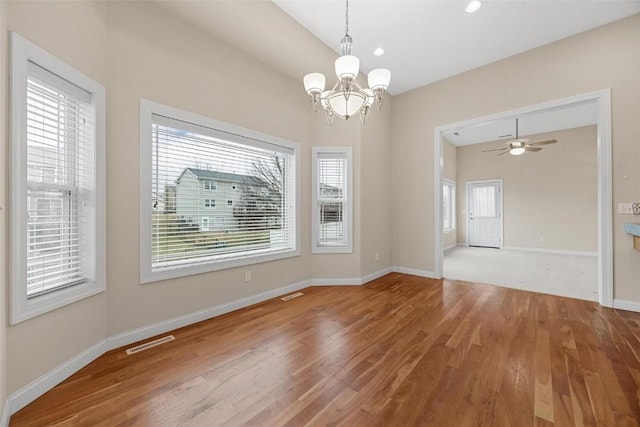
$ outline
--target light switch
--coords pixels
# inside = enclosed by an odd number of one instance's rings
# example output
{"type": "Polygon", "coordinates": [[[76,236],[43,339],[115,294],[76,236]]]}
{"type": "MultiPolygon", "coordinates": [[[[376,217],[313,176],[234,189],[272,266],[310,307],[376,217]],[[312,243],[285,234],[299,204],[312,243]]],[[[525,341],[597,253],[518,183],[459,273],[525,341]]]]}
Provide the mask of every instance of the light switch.
{"type": "Polygon", "coordinates": [[[633,214],[633,204],[631,203],[618,203],[618,214],[633,214]]]}

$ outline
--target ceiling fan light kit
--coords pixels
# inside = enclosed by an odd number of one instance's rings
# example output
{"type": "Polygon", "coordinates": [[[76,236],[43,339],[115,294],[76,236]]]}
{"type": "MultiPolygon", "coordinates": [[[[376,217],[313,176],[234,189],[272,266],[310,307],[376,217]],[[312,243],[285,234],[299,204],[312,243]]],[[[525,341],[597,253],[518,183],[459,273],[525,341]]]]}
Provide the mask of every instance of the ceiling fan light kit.
{"type": "Polygon", "coordinates": [[[518,120],[516,117],[516,139],[508,142],[508,147],[496,149],[487,150],[483,150],[483,152],[487,152],[502,151],[496,155],[499,156],[508,153],[515,156],[521,155],[525,152],[538,152],[543,149],[539,146],[557,143],[557,140],[553,139],[539,142],[529,143],[529,139],[523,139],[519,138],[518,120]]]}
{"type": "Polygon", "coordinates": [[[335,62],[335,70],[338,80],[331,90],[325,90],[326,78],[322,73],[313,72],[306,75],[303,80],[305,90],[309,96],[314,110],[317,112],[319,104],[324,111],[328,124],[331,125],[335,116],[348,120],[354,116],[359,115],[363,125],[374,101],[381,108],[384,95],[390,83],[391,74],[388,69],[375,69],[368,73],[368,82],[369,88],[361,88],[356,81],[359,71],[360,62],[358,57],[351,55],[352,39],[348,32],[348,0],[346,0],[345,17],[346,22],[345,29],[345,34],[341,41],[341,55],[335,62]]]}

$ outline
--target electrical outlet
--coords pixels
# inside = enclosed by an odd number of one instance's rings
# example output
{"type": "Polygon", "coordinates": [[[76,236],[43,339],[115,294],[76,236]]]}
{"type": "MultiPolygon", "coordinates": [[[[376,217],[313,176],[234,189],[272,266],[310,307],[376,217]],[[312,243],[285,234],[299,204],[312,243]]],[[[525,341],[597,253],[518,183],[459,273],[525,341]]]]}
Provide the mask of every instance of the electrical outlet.
{"type": "Polygon", "coordinates": [[[633,214],[633,204],[631,203],[618,203],[618,214],[633,214]]]}
{"type": "Polygon", "coordinates": [[[379,259],[379,255],[376,251],[375,256],[375,260],[378,261],[379,259]]]}
{"type": "Polygon", "coordinates": [[[246,271],[245,274],[245,282],[250,282],[251,280],[251,273],[250,271],[246,271]]]}
{"type": "Polygon", "coordinates": [[[545,237],[544,236],[541,236],[540,235],[539,240],[541,243],[545,241],[545,237]]]}

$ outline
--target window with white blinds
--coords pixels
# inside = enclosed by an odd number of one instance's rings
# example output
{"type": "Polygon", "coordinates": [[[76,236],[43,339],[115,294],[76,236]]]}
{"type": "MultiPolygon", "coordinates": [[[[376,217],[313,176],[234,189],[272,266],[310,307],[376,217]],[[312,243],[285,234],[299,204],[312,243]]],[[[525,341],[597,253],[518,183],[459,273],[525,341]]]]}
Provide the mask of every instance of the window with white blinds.
{"type": "Polygon", "coordinates": [[[104,268],[97,249],[99,229],[98,201],[104,196],[98,193],[102,183],[98,182],[98,167],[104,163],[96,161],[97,152],[104,149],[98,145],[105,137],[97,135],[98,120],[104,120],[104,88],[17,35],[12,34],[12,198],[13,204],[12,235],[13,259],[12,270],[12,322],[17,322],[105,289],[102,277],[104,268]]]}
{"type": "Polygon", "coordinates": [[[92,165],[88,162],[89,152],[93,144],[94,108],[91,102],[91,94],[66,82],[35,64],[29,62],[29,74],[27,84],[27,244],[27,297],[31,298],[66,287],[82,283],[86,280],[81,251],[82,231],[80,224],[79,196],[93,174],[92,165]]]}
{"type": "Polygon", "coordinates": [[[296,207],[296,147],[280,140],[274,142],[264,135],[247,134],[248,130],[230,129],[228,125],[144,101],[141,105],[141,117],[147,117],[142,125],[149,130],[144,142],[142,162],[147,165],[140,168],[147,175],[140,178],[149,206],[142,206],[142,257],[141,273],[143,282],[147,282],[236,266],[297,254],[296,207]]]}
{"type": "Polygon", "coordinates": [[[314,197],[313,218],[313,252],[323,252],[348,253],[352,252],[352,154],[351,147],[313,147],[313,193],[314,197]]]}
{"type": "Polygon", "coordinates": [[[442,195],[443,205],[443,231],[452,231],[456,229],[456,186],[455,182],[445,179],[443,182],[443,191],[442,195]]]}

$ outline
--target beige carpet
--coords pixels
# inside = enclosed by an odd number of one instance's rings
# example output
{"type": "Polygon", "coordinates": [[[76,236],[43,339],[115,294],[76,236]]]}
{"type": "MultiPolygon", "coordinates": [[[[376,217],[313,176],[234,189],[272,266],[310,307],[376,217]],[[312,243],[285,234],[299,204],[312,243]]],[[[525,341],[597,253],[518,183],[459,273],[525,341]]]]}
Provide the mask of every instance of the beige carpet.
{"type": "Polygon", "coordinates": [[[598,258],[594,256],[563,255],[533,252],[499,249],[456,247],[444,252],[444,277],[448,279],[478,282],[506,287],[594,301],[598,300],[598,258]]]}

